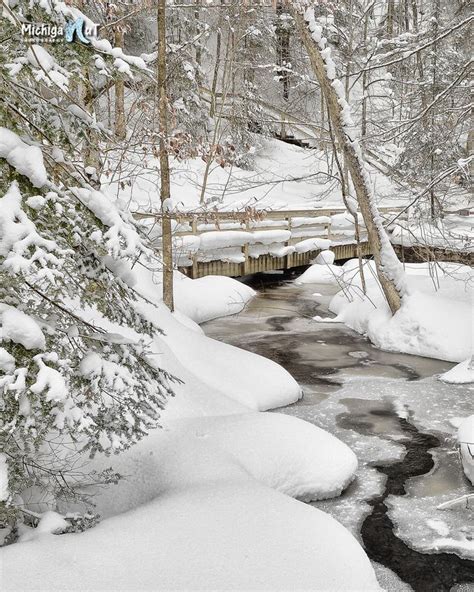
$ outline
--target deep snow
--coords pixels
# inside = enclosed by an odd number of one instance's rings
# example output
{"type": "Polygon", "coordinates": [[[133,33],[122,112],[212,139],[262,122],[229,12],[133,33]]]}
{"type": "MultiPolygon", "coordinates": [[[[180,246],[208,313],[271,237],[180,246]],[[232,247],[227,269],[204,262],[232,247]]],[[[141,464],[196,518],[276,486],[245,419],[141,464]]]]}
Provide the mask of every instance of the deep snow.
{"type": "MultiPolygon", "coordinates": [[[[112,459],[96,457],[95,468],[112,465],[125,476],[117,485],[96,492],[97,510],[106,517],[98,526],[81,534],[49,535],[49,526],[60,524],[52,501],[45,500],[41,511],[46,511],[40,530],[23,529],[21,542],[2,549],[3,590],[132,590],[262,589],[271,590],[322,589],[332,590],[379,590],[372,566],[356,539],[333,518],[288,496],[309,500],[337,496],[352,479],[358,463],[352,451],[328,433],[296,418],[255,412],[297,401],[302,389],[286,371],[272,361],[206,337],[196,322],[241,309],[254,292],[228,278],[206,278],[206,282],[179,279],[177,312],[171,314],[160,301],[160,287],[152,271],[138,264],[129,279],[144,298],[137,301],[137,308],[165,332],[150,344],[156,363],[183,380],[162,416],[163,429],[155,431],[128,451],[112,459]],[[28,570],[23,568],[28,555],[28,570]]],[[[80,315],[129,340],[139,338],[132,329],[105,322],[97,310],[84,308],[80,315]]]]}

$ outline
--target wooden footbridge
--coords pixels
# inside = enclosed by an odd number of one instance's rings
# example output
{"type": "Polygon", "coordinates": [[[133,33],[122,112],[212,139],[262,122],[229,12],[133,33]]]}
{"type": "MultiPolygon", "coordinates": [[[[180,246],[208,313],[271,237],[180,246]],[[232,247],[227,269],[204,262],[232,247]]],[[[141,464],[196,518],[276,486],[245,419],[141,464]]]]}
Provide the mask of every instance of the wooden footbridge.
{"type": "MultiPolygon", "coordinates": [[[[352,216],[340,208],[324,208],[308,210],[264,211],[248,210],[229,212],[214,211],[202,212],[178,212],[169,214],[172,220],[174,261],[179,270],[194,279],[208,275],[220,275],[234,277],[275,270],[284,270],[307,265],[323,250],[329,249],[334,253],[336,261],[357,257],[357,244],[352,216]]],[[[372,255],[364,225],[360,220],[360,252],[362,256],[372,255]]],[[[135,212],[136,220],[149,221],[157,228],[156,222],[160,222],[161,214],[135,212]]],[[[378,209],[388,224],[403,208],[386,207],[378,209]]],[[[161,237],[153,239],[153,244],[157,249],[161,249],[161,237]]]]}

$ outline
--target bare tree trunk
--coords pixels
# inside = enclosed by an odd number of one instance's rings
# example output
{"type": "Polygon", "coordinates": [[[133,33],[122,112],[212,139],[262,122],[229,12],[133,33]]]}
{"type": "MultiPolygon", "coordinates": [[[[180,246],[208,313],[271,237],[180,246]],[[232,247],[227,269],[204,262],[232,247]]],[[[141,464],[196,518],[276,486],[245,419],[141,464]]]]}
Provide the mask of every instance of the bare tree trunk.
{"type": "MultiPolygon", "coordinates": [[[[436,201],[435,190],[433,182],[435,175],[435,155],[434,150],[432,147],[430,158],[430,179],[432,186],[430,190],[430,211],[431,219],[434,221],[436,217],[436,201]]],[[[438,55],[438,43],[435,42],[432,49],[432,77],[431,100],[434,101],[437,93],[437,77],[438,55]]],[[[440,11],[440,0],[435,0],[434,4],[433,25],[433,37],[435,40],[438,35],[440,11]]],[[[431,110],[431,117],[430,122],[431,132],[432,134],[436,124],[436,105],[431,110]]]]}
{"type": "Polygon", "coordinates": [[[325,67],[326,63],[304,17],[296,7],[292,6],[292,11],[300,37],[307,51],[313,71],[324,94],[333,130],[338,143],[342,150],[350,173],[360,209],[368,234],[368,239],[372,248],[379,281],[390,309],[394,313],[400,308],[401,300],[401,289],[402,269],[383,226],[371,192],[370,181],[364,168],[364,163],[360,147],[355,145],[346,132],[340,99],[325,67]]]}
{"type": "Polygon", "coordinates": [[[170,194],[170,173],[168,153],[166,144],[168,133],[168,107],[166,77],[167,73],[166,58],[166,0],[158,0],[157,20],[158,30],[158,52],[157,67],[159,118],[160,177],[161,182],[160,191],[162,223],[162,247],[163,269],[163,300],[166,306],[172,311],[174,310],[173,285],[172,233],[171,224],[171,219],[168,213],[170,194]]]}
{"type": "MultiPolygon", "coordinates": [[[[363,92],[362,101],[361,128],[361,133],[362,141],[364,141],[367,134],[367,107],[368,97],[367,95],[369,87],[369,74],[365,68],[362,77],[362,88],[363,92]]],[[[371,16],[373,8],[369,10],[367,10],[364,19],[364,46],[367,46],[368,34],[369,19],[371,16]]]]}
{"type": "Polygon", "coordinates": [[[211,91],[210,118],[214,117],[216,112],[217,94],[217,86],[221,55],[222,31],[222,13],[221,11],[219,18],[217,30],[216,43],[216,55],[213,75],[211,87],[211,91]]]}
{"type": "Polygon", "coordinates": [[[282,68],[278,73],[282,82],[283,90],[283,98],[286,104],[289,100],[290,86],[290,79],[288,69],[290,61],[290,32],[289,25],[285,17],[287,14],[283,0],[278,0],[276,6],[276,15],[277,13],[276,28],[277,54],[277,63],[282,68]]]}
{"type": "MultiPolygon", "coordinates": [[[[85,166],[94,169],[94,173],[89,175],[89,182],[95,187],[99,189],[100,185],[101,163],[98,134],[94,129],[88,129],[83,147],[83,155],[85,166]]],[[[89,70],[87,66],[84,71],[84,83],[79,86],[79,91],[84,93],[82,99],[86,112],[92,115],[94,112],[94,104],[95,100],[92,83],[90,79],[89,70]]]]}
{"type": "MultiPolygon", "coordinates": [[[[205,200],[207,184],[210,172],[210,168],[215,156],[218,143],[221,131],[221,125],[230,85],[234,86],[233,74],[234,76],[234,67],[235,56],[234,29],[230,28],[227,36],[224,60],[224,66],[222,75],[219,111],[214,113],[214,127],[210,150],[206,161],[206,165],[203,176],[203,181],[201,186],[200,199],[200,204],[204,204],[205,200]]],[[[235,91],[231,93],[233,102],[235,99],[235,91]]]]}
{"type": "MultiPolygon", "coordinates": [[[[195,0],[195,5],[194,16],[196,24],[196,35],[198,35],[200,31],[199,23],[200,15],[200,0],[195,0]]],[[[196,63],[201,67],[202,57],[202,53],[201,42],[196,43],[195,54],[196,63]]]]}
{"type": "Polygon", "coordinates": [[[387,6],[386,25],[386,31],[388,36],[392,37],[394,32],[394,21],[395,5],[395,1],[393,0],[388,0],[387,6]]]}
{"type": "MultiPolygon", "coordinates": [[[[123,140],[126,136],[125,116],[124,97],[124,79],[120,77],[115,82],[115,133],[118,139],[123,140]]],[[[115,31],[115,46],[118,47],[123,48],[123,44],[124,38],[123,32],[120,28],[115,31]]]]}

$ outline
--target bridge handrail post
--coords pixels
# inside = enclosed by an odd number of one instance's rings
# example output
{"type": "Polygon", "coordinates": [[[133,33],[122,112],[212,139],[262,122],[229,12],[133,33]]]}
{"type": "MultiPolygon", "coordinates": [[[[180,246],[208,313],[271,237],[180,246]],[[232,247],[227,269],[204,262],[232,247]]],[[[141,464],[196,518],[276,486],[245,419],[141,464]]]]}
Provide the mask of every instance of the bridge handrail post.
{"type": "MultiPolygon", "coordinates": [[[[248,241],[242,245],[242,252],[244,257],[244,261],[242,265],[243,271],[243,275],[248,275],[250,272],[249,249],[249,245],[248,241]]],[[[250,226],[248,216],[245,221],[245,226],[246,232],[250,232],[250,226]]]]}
{"type": "MultiPolygon", "coordinates": [[[[290,231],[290,235],[289,240],[285,241],[285,246],[289,246],[291,244],[292,226],[292,216],[290,215],[285,218],[285,219],[287,223],[288,230],[290,231]]],[[[286,268],[289,269],[292,267],[293,261],[293,254],[289,252],[286,256],[286,268]]]]}
{"type": "MultiPolygon", "coordinates": [[[[198,262],[197,255],[198,251],[197,251],[193,253],[192,260],[192,269],[191,276],[192,274],[192,279],[196,279],[198,275],[198,262]]],[[[193,217],[191,221],[191,228],[193,235],[197,235],[197,221],[196,217],[193,217]]]]}

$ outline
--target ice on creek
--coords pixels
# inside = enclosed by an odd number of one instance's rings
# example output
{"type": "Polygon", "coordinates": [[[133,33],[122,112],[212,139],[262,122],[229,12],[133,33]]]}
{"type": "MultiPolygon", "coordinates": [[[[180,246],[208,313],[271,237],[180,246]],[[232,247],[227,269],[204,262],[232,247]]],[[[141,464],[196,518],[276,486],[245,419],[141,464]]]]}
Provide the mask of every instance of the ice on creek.
{"type": "Polygon", "coordinates": [[[394,523],[396,535],[417,550],[424,552],[433,552],[452,551],[461,556],[470,559],[474,559],[474,544],[472,526],[474,519],[474,504],[467,503],[455,508],[443,510],[438,509],[439,504],[449,500],[456,496],[456,490],[442,495],[424,497],[406,496],[389,496],[386,502],[389,509],[388,515],[394,523]]]}
{"type": "MultiPolygon", "coordinates": [[[[472,414],[472,389],[467,385],[445,384],[436,377],[450,368],[450,363],[410,355],[383,351],[372,346],[368,340],[341,324],[316,323],[310,319],[316,311],[327,315],[327,305],[335,288],[329,284],[297,285],[293,284],[270,289],[252,301],[241,315],[205,325],[206,332],[251,350],[284,360],[288,370],[300,380],[304,393],[303,400],[277,411],[303,419],[330,432],[354,451],[359,461],[355,479],[341,497],[313,502],[316,507],[333,515],[357,537],[364,519],[372,510],[369,501],[383,492],[386,477],[371,465],[402,459],[405,452],[403,442],[407,435],[401,428],[399,417],[404,418],[421,431],[435,434],[441,445],[431,451],[436,466],[429,474],[406,480],[407,495],[390,497],[390,516],[396,525],[396,534],[409,545],[423,552],[435,552],[445,550],[465,555],[470,542],[466,524],[473,520],[472,511],[465,508],[465,503],[446,510],[438,510],[439,505],[465,495],[472,491],[464,475],[457,449],[457,431],[460,419],[472,414]],[[291,351],[291,357],[282,356],[281,351],[291,351]],[[315,287],[318,291],[317,300],[313,296],[315,287]]],[[[389,579],[394,577],[385,573],[384,577],[389,579]]]]}
{"type": "Polygon", "coordinates": [[[463,468],[456,450],[457,440],[456,431],[449,418],[462,415],[472,408],[471,392],[463,386],[455,387],[441,383],[434,377],[416,381],[377,379],[348,378],[344,379],[344,387],[316,406],[288,408],[293,414],[328,430],[351,447],[359,458],[359,467],[356,477],[347,494],[336,500],[316,503],[318,507],[340,518],[345,526],[356,532],[365,516],[371,510],[360,499],[366,500],[383,490],[384,476],[374,471],[367,463],[400,458],[404,451],[398,442],[404,435],[397,431],[397,422],[378,414],[378,409],[391,406],[396,416],[405,416],[421,431],[435,432],[442,445],[432,451],[436,466],[430,474],[410,479],[406,482],[407,496],[388,496],[389,515],[396,527],[395,534],[414,548],[423,552],[450,550],[464,557],[474,558],[474,544],[469,526],[474,520],[474,503],[464,503],[446,510],[438,510],[439,505],[473,492],[463,474],[463,468]],[[357,424],[357,414],[360,414],[360,429],[365,431],[365,435],[353,430],[357,424]],[[438,523],[438,530],[432,527],[438,523]]]}

